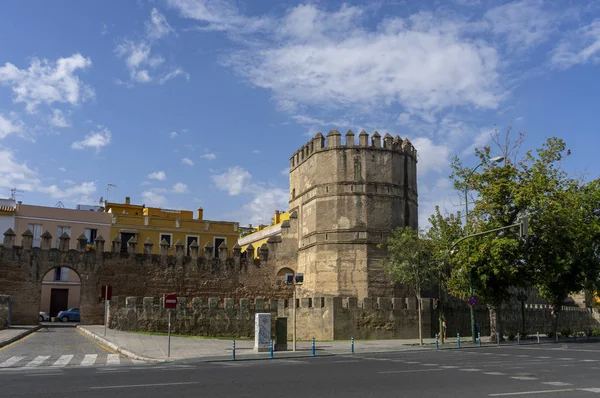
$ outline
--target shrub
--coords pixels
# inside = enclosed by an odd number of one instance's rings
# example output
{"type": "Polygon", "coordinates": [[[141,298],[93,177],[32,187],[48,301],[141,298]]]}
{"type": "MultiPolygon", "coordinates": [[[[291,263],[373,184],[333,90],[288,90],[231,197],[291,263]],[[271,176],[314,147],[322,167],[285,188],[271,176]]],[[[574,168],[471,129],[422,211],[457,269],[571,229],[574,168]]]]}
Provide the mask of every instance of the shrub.
{"type": "Polygon", "coordinates": [[[600,337],[600,328],[593,328],[591,331],[591,335],[595,337],[600,337]]]}
{"type": "Polygon", "coordinates": [[[515,339],[515,333],[514,335],[511,331],[511,333],[508,333],[508,337],[509,341],[514,341],[515,339]]]}
{"type": "Polygon", "coordinates": [[[552,338],[554,338],[554,332],[552,331],[550,331],[546,333],[547,337],[552,338]]]}
{"type": "Polygon", "coordinates": [[[573,332],[572,331],[570,328],[566,328],[560,331],[560,335],[563,337],[567,337],[571,336],[573,332]]]}

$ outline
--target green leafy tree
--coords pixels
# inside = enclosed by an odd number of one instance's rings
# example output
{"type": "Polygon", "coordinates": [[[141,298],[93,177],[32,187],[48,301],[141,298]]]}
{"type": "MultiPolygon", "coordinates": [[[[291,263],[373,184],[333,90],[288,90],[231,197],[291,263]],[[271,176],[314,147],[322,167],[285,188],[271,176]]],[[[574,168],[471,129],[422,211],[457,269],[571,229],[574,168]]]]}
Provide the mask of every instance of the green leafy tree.
{"type": "Polygon", "coordinates": [[[410,227],[406,227],[396,229],[391,237],[387,239],[387,249],[388,255],[383,261],[384,269],[398,282],[409,288],[415,294],[418,304],[419,340],[421,345],[423,344],[422,325],[422,311],[421,294],[423,289],[434,283],[439,274],[439,264],[436,254],[437,248],[434,241],[426,236],[424,231],[418,231],[410,227]]]}

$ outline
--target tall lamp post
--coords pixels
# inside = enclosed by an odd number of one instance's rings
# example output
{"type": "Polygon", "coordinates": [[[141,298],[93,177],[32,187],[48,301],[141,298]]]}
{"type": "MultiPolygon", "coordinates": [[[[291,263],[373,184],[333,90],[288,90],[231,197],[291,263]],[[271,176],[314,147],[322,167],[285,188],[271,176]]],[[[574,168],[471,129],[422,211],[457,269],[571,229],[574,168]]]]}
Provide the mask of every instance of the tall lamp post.
{"type": "MultiPolygon", "coordinates": [[[[464,190],[465,198],[465,229],[468,235],[468,217],[469,213],[468,206],[468,184],[470,179],[474,173],[478,168],[486,163],[485,160],[475,167],[467,176],[465,180],[465,186],[464,190]]],[[[472,342],[476,344],[476,332],[474,312],[474,306],[470,304],[470,316],[471,326],[472,342]]],[[[472,271],[471,269],[469,272],[469,293],[470,297],[473,296],[472,271]]],[[[504,161],[504,157],[499,156],[490,159],[490,161],[497,163],[504,161]]],[[[467,246],[467,266],[469,265],[470,247],[471,246],[467,246]]]]}
{"type": "Polygon", "coordinates": [[[297,296],[296,285],[303,285],[303,273],[298,273],[295,275],[291,273],[285,274],[285,283],[289,285],[293,285],[293,313],[292,317],[293,321],[293,343],[292,345],[294,353],[296,350],[296,311],[297,305],[296,307],[297,296]]]}

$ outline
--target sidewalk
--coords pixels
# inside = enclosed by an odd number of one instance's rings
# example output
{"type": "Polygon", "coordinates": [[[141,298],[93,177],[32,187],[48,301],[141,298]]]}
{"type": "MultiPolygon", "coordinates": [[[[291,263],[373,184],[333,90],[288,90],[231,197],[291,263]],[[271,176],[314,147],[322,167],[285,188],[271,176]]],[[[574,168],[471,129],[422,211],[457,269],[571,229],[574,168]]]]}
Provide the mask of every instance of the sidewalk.
{"type": "Polygon", "coordinates": [[[42,325],[37,325],[33,326],[12,326],[7,329],[0,330],[0,348],[4,347],[40,329],[42,325]]]}
{"type": "MultiPolygon", "coordinates": [[[[227,360],[232,359],[232,345],[233,339],[214,339],[198,337],[171,337],[171,346],[170,357],[167,357],[168,336],[119,331],[108,328],[104,337],[104,326],[100,325],[77,326],[82,332],[126,356],[136,359],[155,361],[154,362],[191,360],[191,359],[208,361],[227,360]]],[[[368,353],[398,351],[430,350],[435,348],[435,339],[426,338],[422,347],[418,345],[419,339],[371,340],[356,340],[354,346],[354,353],[368,353]]],[[[315,347],[317,356],[351,354],[351,341],[331,341],[321,342],[317,341],[315,347]]],[[[236,359],[254,359],[269,358],[269,352],[257,353],[253,352],[254,340],[236,340],[236,359]]],[[[305,341],[297,342],[297,352],[292,352],[292,342],[288,340],[288,351],[276,351],[273,356],[290,358],[312,356],[312,343],[305,341]]],[[[457,348],[456,338],[438,346],[442,349],[457,348]]],[[[477,347],[471,342],[469,337],[461,337],[461,348],[477,347]]],[[[496,344],[482,343],[482,347],[496,344]]]]}

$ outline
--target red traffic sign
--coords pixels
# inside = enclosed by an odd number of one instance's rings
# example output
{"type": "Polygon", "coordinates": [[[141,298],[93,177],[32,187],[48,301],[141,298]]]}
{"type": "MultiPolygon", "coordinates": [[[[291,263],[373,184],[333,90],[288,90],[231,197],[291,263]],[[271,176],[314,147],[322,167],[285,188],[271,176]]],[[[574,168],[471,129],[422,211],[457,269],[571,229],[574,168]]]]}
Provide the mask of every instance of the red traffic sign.
{"type": "Polygon", "coordinates": [[[112,296],[112,286],[110,285],[102,285],[101,290],[101,299],[107,300],[111,300],[112,296]]]}
{"type": "Polygon", "coordinates": [[[178,300],[176,295],[174,294],[169,294],[171,295],[166,295],[164,300],[165,308],[167,308],[171,309],[176,308],[177,302],[178,300]]]}
{"type": "Polygon", "coordinates": [[[469,303],[469,305],[473,306],[477,304],[478,302],[478,300],[476,296],[471,296],[468,301],[469,303]]]}

